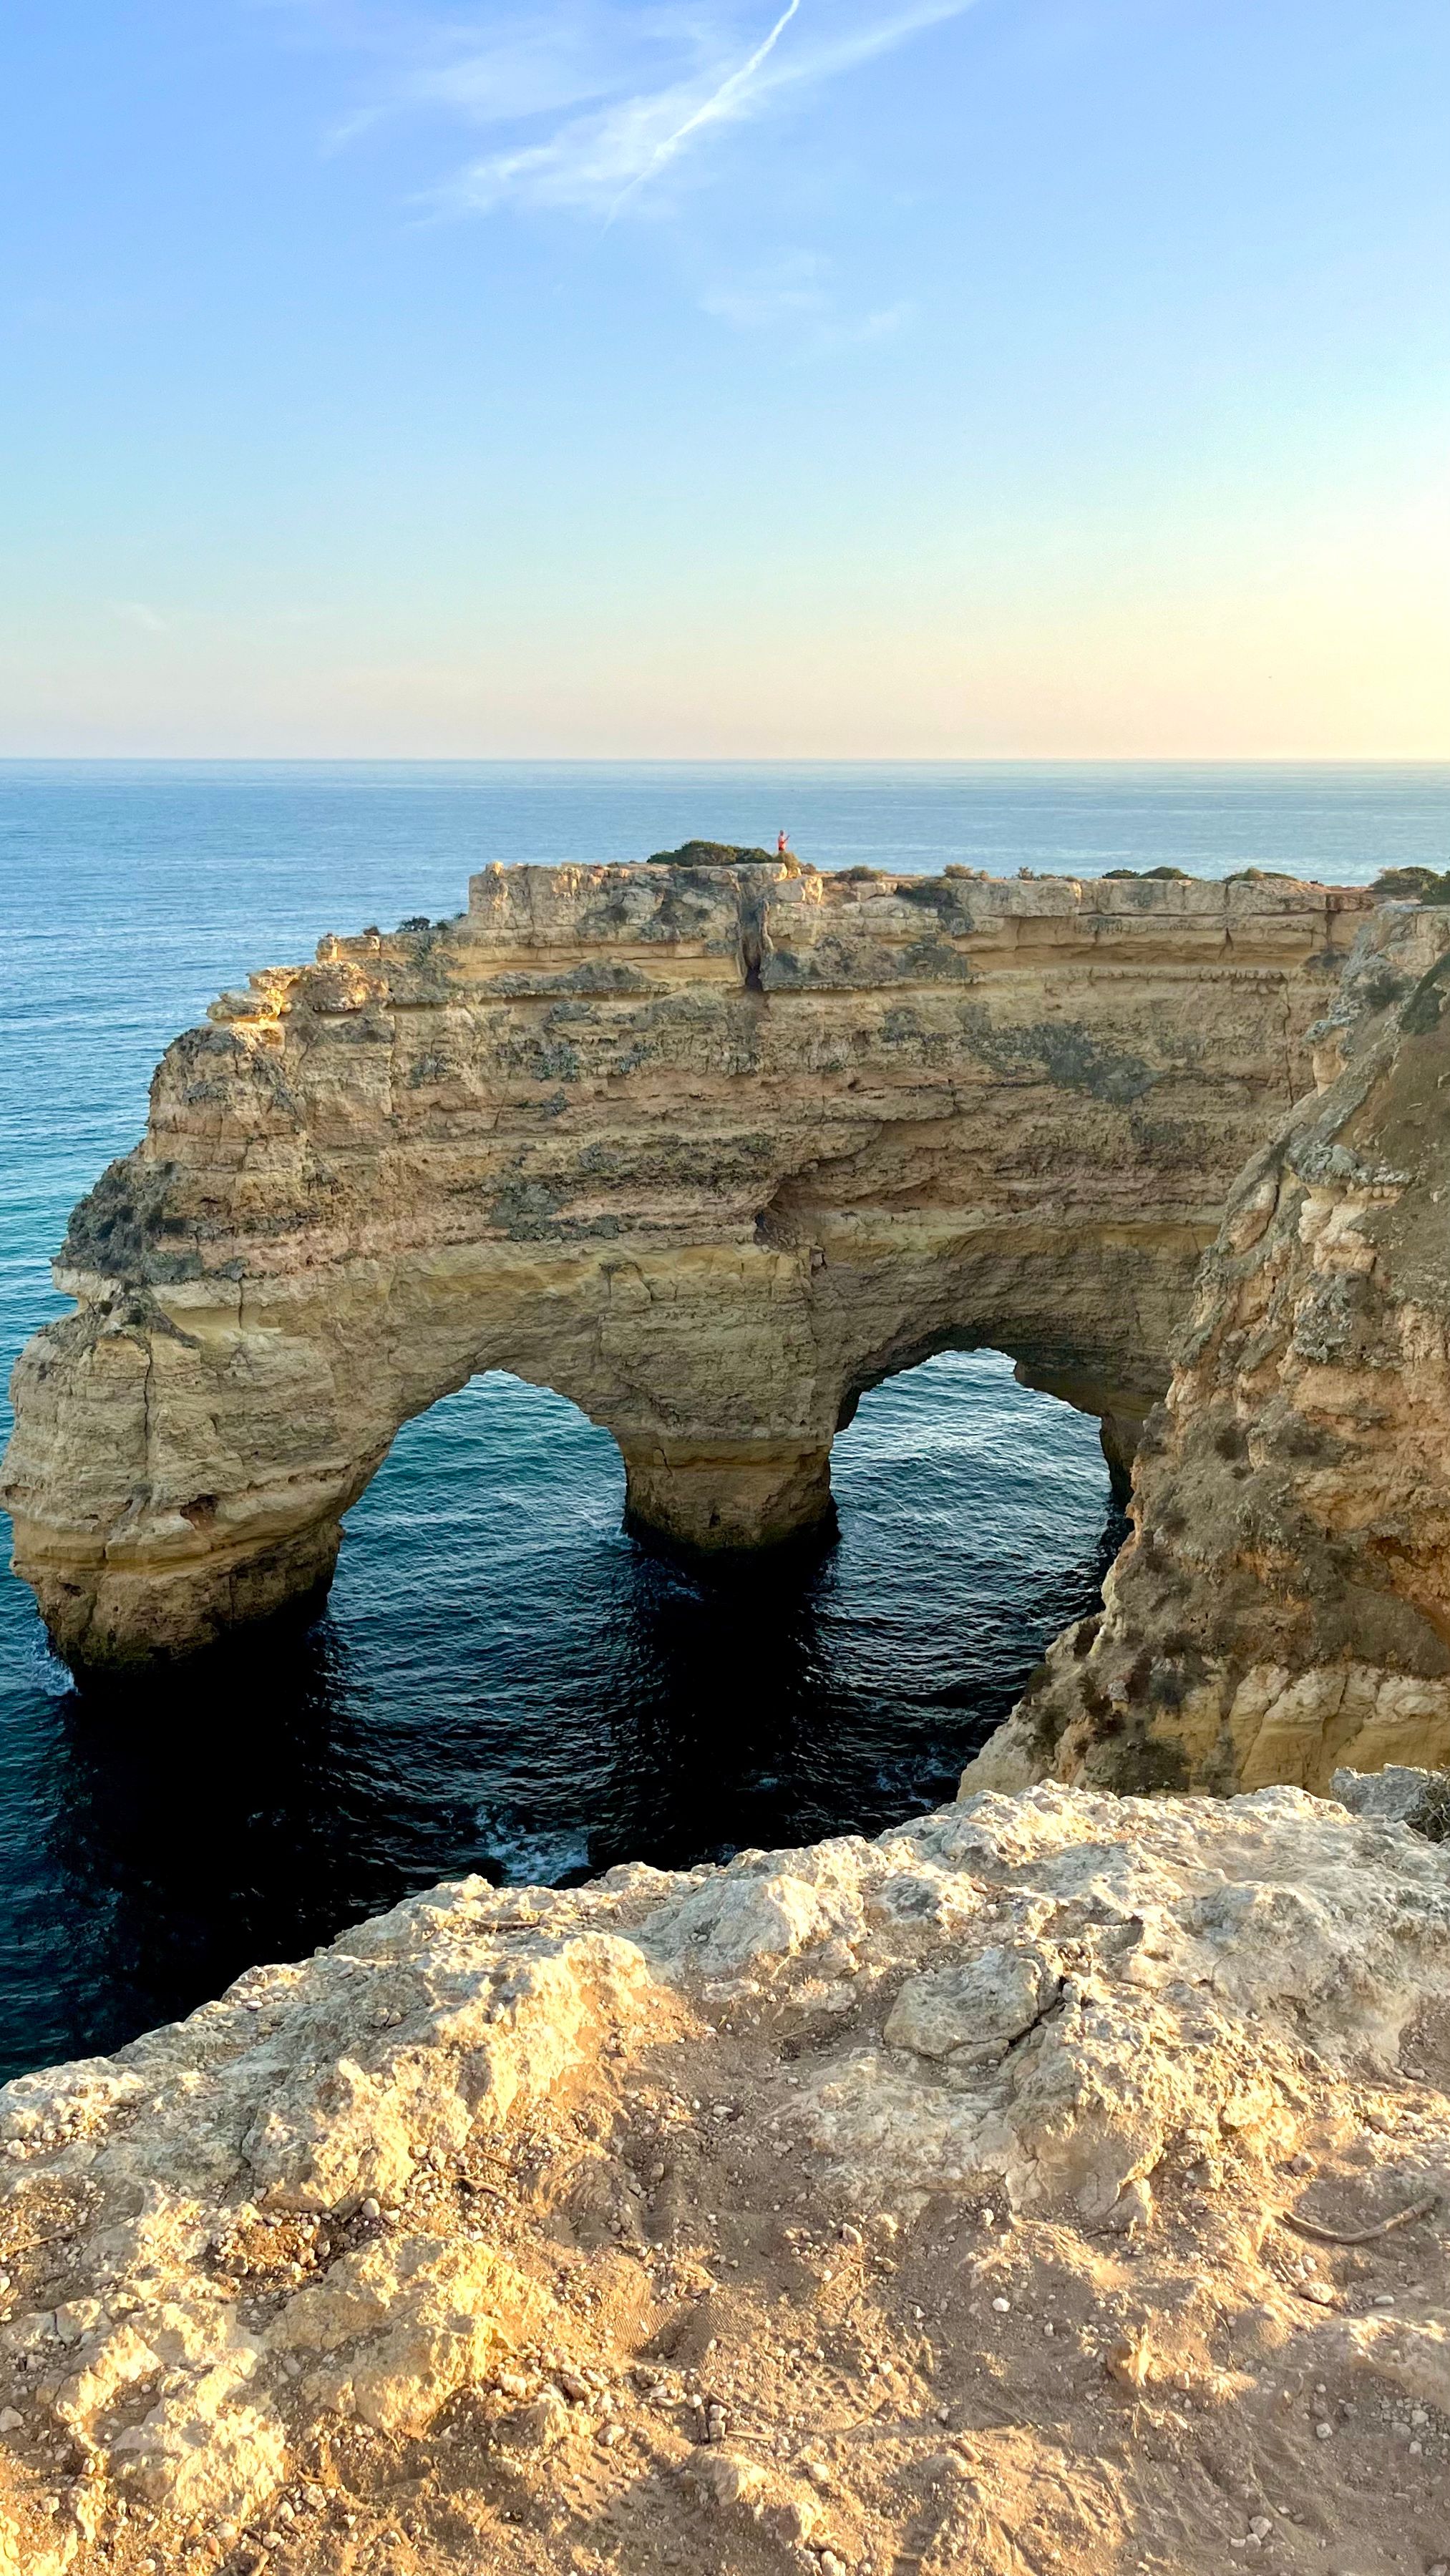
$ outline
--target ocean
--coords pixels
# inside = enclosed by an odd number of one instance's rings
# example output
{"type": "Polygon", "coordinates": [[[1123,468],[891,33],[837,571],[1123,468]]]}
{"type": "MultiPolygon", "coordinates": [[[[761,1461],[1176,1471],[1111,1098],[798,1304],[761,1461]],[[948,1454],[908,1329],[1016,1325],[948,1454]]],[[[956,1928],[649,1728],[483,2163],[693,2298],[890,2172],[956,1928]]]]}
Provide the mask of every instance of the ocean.
{"type": "MultiPolygon", "coordinates": [[[[1047,1639],[1090,1605],[1121,1536],[1092,1422],[1017,1386],[1000,1354],[946,1354],[872,1392],[833,1453],[841,1535],[825,1556],[693,1575],[640,1548],[620,1530],[623,1477],[614,1443],[558,1397],[492,1373],[408,1426],[356,1508],[328,1611],[305,1639],[240,1648],[224,1671],[92,1701],[50,1656],[27,1589],[0,1578],[0,2075],[103,2048],[194,2007],[252,1961],[298,1955],[412,1889],[463,1871],[556,1884],[634,1856],[673,1866],[839,1830],[874,1830],[949,1796],[962,1761],[1004,1715],[1047,1639]]],[[[491,860],[632,859],[696,835],[772,846],[779,827],[818,864],[1080,872],[1171,862],[1211,876],[1248,864],[1357,883],[1389,864],[1450,865],[1450,768],[921,765],[0,763],[0,888],[6,941],[0,1008],[0,1349],[6,1365],[35,1326],[62,1309],[47,1270],[71,1204],[143,1128],[149,1075],[166,1042],[251,967],[308,957],[321,933],[460,909],[469,872],[491,860]]]]}

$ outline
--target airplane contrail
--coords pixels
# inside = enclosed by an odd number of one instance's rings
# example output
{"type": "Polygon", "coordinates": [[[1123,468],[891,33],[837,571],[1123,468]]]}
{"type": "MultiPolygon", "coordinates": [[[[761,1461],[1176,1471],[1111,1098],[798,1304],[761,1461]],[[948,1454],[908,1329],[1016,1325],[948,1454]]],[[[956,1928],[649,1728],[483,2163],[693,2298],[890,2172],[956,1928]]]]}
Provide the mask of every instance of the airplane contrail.
{"type": "Polygon", "coordinates": [[[779,19],[747,60],[669,136],[658,144],[644,168],[627,184],[611,208],[606,224],[611,223],[628,199],[674,157],[692,133],[728,111],[729,106],[770,55],[788,24],[798,12],[801,0],[790,0],[779,19]]]}

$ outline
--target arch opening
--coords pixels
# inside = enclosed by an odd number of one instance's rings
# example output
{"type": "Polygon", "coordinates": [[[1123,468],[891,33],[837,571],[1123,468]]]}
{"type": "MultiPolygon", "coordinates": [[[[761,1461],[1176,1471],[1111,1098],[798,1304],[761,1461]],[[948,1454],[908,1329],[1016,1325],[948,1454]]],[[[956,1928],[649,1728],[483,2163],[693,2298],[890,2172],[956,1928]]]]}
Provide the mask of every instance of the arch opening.
{"type": "Polygon", "coordinates": [[[952,1795],[961,1766],[1008,1713],[1035,1661],[1063,1626],[1093,1607],[1123,1531],[1090,1416],[1025,1384],[1005,1353],[948,1348],[865,1389],[831,1451],[837,1518],[828,1548],[706,1555],[661,1548],[631,1527],[619,1446],[566,1397],[502,1371],[487,1371],[407,1426],[373,1485],[353,1510],[327,1620],[347,1660],[349,1706],[365,1690],[370,1769],[407,1773],[405,1840],[426,1839],[430,1869],[476,1867],[492,1877],[564,1883],[630,1858],[672,1867],[845,1830],[874,1831],[952,1795]]]}
{"type": "Polygon", "coordinates": [[[674,1867],[850,1828],[873,1832],[951,1794],[961,1764],[1006,1713],[1043,1646],[1092,1603],[1119,1538],[1089,1420],[1020,1385],[1002,1354],[946,1352],[867,1391],[834,1447],[840,1533],[830,1550],[687,1559],[638,1544],[624,1525],[625,1471],[614,1439],[556,1391],[489,1371],[412,1419],[347,1519],[348,1537],[329,1603],[311,1626],[238,1633],[205,1669],[184,1665],[129,1686],[126,1711],[53,1683],[10,1708],[12,1763],[0,1788],[0,1824],[31,1846],[24,2025],[8,2032],[0,1997],[0,2064],[24,2065],[39,1998],[50,2053],[106,2048],[190,2009],[257,1957],[294,1956],[437,1878],[476,1869],[495,1879],[562,1883],[634,1858],[674,1867]],[[196,1725],[197,1687],[206,1689],[204,1742],[196,1725]]]}
{"type": "Polygon", "coordinates": [[[1167,1371],[1141,1367],[1130,1377],[1112,1361],[1061,1351],[1044,1353],[1039,1344],[1022,1345],[1015,1336],[999,1336],[951,1326],[898,1348],[855,1377],[842,1401],[836,1425],[838,1435],[852,1425],[863,1396],[948,1354],[1007,1364],[1017,1386],[1045,1396],[1094,1422],[1114,1504],[1125,1510],[1131,1488],[1132,1467],[1148,1413],[1166,1392],[1167,1371]]]}

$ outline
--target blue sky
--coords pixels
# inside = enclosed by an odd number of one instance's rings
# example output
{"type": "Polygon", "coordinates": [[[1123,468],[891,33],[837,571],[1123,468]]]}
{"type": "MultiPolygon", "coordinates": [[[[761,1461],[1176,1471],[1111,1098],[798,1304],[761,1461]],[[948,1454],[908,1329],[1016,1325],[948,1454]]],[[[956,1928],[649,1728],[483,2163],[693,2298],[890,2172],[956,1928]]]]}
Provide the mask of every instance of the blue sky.
{"type": "Polygon", "coordinates": [[[0,753],[754,756],[1447,756],[1450,741],[1450,8],[1435,0],[745,0],[534,0],[530,7],[359,0],[11,0],[0,39],[0,753]]]}

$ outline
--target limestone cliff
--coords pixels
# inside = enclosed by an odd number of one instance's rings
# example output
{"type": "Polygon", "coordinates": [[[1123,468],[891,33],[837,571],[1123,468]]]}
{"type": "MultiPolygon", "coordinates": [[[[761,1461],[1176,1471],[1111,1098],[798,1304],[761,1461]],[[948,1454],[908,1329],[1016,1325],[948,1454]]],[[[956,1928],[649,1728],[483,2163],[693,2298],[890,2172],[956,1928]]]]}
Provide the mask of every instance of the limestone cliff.
{"type": "Polygon", "coordinates": [[[675,1876],[629,1867],[579,1891],[495,1890],[476,1878],[420,1895],[298,1966],[258,1969],[180,2026],[0,2091],[0,2567],[9,2576],[606,2576],[884,2576],[884,2571],[1221,2576],[1225,2567],[1430,2569],[1441,2565],[1449,2438],[1450,1848],[1284,1788],[1233,1801],[1121,1801],[1045,1787],[1018,1798],[980,1797],[868,1842],[851,1837],[675,1876]]]}
{"type": "Polygon", "coordinates": [[[761,1544],[829,1514],[829,1444],[864,1387],[942,1346],[991,1344],[1013,1354],[1023,1374],[1098,1413],[1120,1461],[1167,1379],[1172,1335],[1233,1180],[1310,1080],[1309,1030],[1328,1008],[1367,894],[1262,879],[1223,884],[932,879],[647,866],[486,869],[458,921],[322,943],[315,965],[262,972],[170,1048],[154,1080],[147,1135],[76,1210],[57,1272],[78,1312],[37,1335],[19,1361],[4,1496],[16,1522],[15,1557],[64,1656],[92,1668],[188,1651],[327,1582],[352,1504],[406,1419],[490,1366],[557,1388],[617,1436],[638,1523],[697,1546],[761,1544]]]}
{"type": "Polygon", "coordinates": [[[1165,1408],[1150,1420],[1134,1473],[1133,1534],[1105,1585],[1105,1612],[1060,1639],[1022,1704],[966,1774],[972,1784],[1002,1786],[1045,1775],[1109,1785],[1229,1788],[1282,1780],[1322,1789],[1336,1765],[1450,1764],[1450,1107],[1450,925],[1439,910],[1393,906],[1362,937],[1334,1009],[1315,1035],[1321,1092],[1309,1095],[1236,1183],[1219,1238],[1204,1265],[1165,1408]]]}

